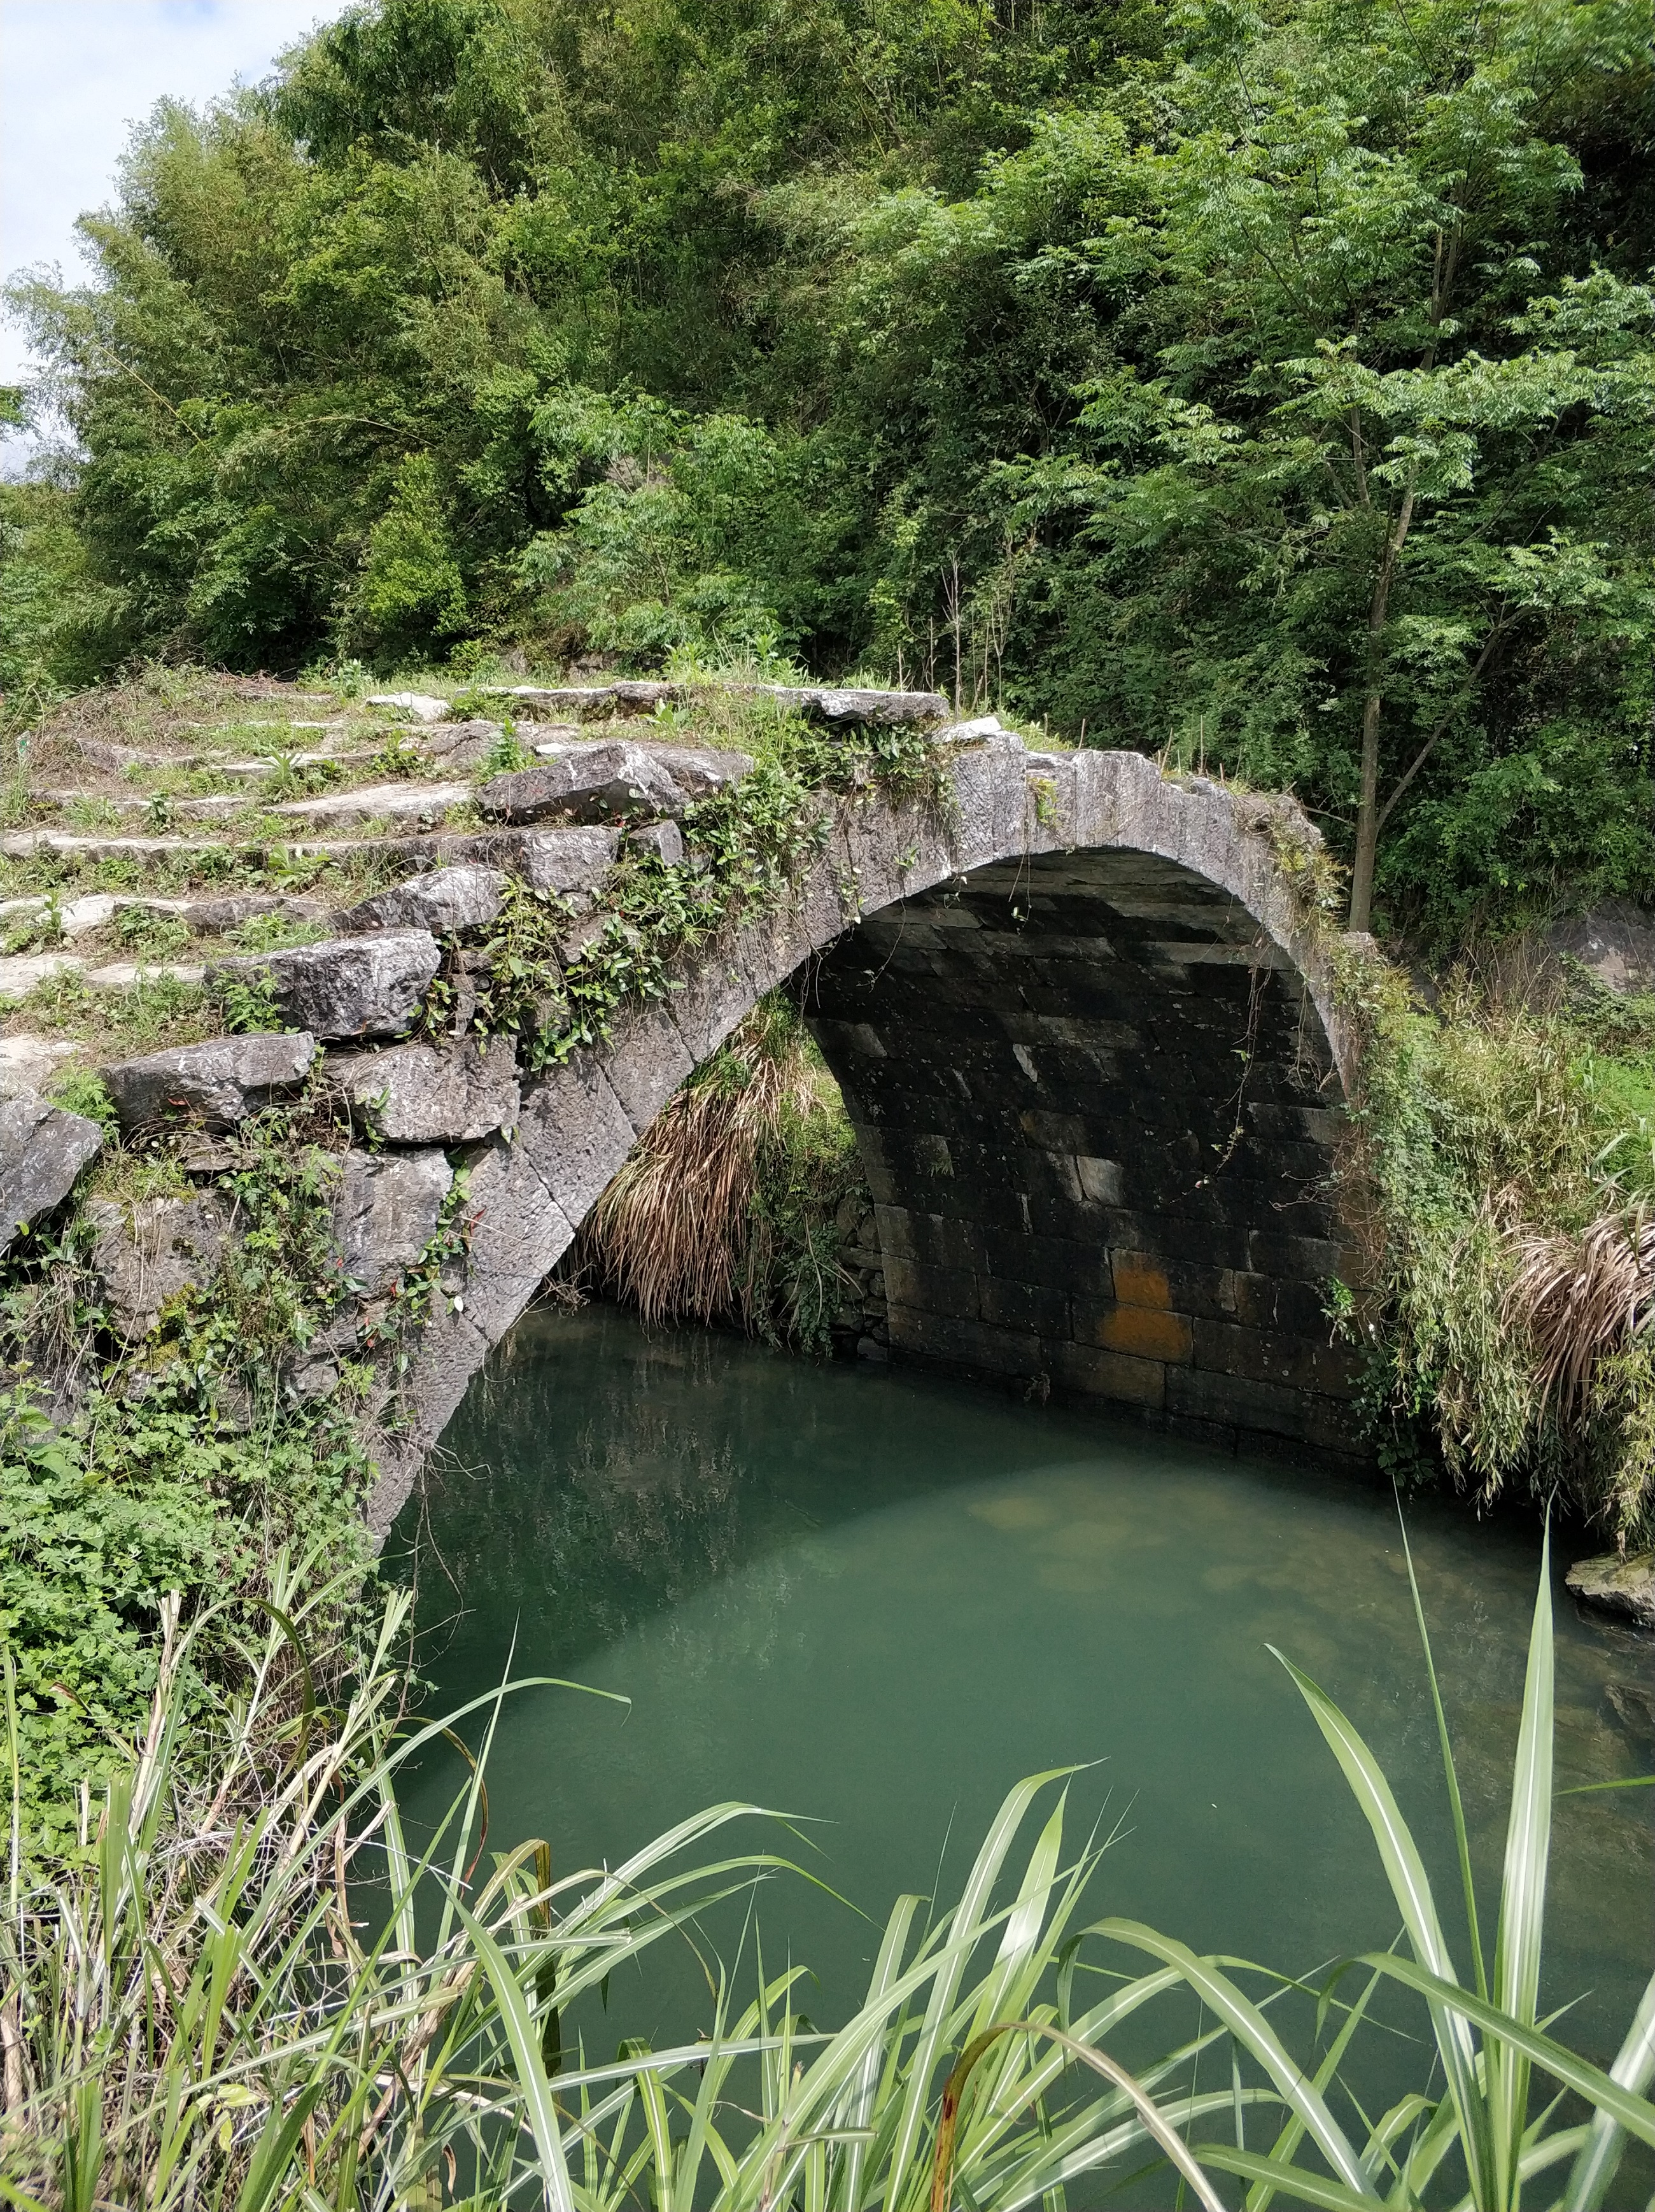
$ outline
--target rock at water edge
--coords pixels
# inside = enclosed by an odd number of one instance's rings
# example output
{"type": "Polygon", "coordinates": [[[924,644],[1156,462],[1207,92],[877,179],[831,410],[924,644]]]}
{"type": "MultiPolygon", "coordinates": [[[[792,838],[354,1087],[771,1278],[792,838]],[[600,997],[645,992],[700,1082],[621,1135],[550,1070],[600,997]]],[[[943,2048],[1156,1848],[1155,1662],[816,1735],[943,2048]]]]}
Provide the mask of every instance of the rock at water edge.
{"type": "Polygon", "coordinates": [[[1622,1559],[1613,1553],[1579,1562],[1568,1570],[1565,1582],[1571,1591],[1588,1603],[1626,1616],[1644,1627],[1655,1629],[1655,1552],[1646,1552],[1622,1559]]]}

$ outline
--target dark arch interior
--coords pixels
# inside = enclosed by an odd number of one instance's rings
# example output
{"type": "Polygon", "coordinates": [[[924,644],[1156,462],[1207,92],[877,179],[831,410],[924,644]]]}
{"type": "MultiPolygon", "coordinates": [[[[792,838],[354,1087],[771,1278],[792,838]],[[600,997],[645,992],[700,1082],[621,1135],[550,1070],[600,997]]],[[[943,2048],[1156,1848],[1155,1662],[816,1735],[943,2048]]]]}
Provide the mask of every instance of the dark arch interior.
{"type": "Polygon", "coordinates": [[[843,1091],[878,1209],[893,1350],[910,1360],[1129,1407],[1151,1423],[1223,1445],[1310,1459],[1360,1459],[1348,1353],[1329,1344],[1327,1284],[1350,1268],[1329,1188],[1340,1095],[1323,1028],[1297,970],[1237,899],[1188,870],[1147,854],[1098,850],[996,865],[867,919],[796,979],[805,1011],[843,1091]]]}

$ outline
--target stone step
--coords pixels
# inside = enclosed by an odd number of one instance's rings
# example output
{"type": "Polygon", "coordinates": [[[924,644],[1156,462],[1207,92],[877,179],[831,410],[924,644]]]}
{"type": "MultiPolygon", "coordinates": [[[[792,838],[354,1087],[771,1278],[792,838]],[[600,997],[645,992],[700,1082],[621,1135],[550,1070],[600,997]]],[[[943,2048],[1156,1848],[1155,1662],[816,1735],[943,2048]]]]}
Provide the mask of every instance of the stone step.
{"type": "MultiPolygon", "coordinates": [[[[211,749],[187,754],[161,752],[124,746],[86,733],[73,738],[76,749],[88,765],[110,772],[123,773],[131,768],[190,769],[211,765],[220,756],[211,749]]],[[[266,727],[313,732],[346,728],[349,724],[343,720],[328,722],[255,722],[239,725],[242,729],[266,727]]],[[[192,729],[212,729],[221,726],[187,722],[179,726],[192,729]]]]}
{"type": "Polygon", "coordinates": [[[325,794],[308,799],[282,804],[265,810],[274,817],[323,828],[340,827],[373,819],[399,820],[430,818],[434,823],[451,807],[468,802],[474,788],[468,781],[427,784],[392,784],[325,794]]]}
{"type": "MultiPolygon", "coordinates": [[[[477,861],[513,869],[531,852],[557,840],[595,834],[538,826],[502,826],[479,830],[439,830],[412,836],[351,839],[269,839],[238,842],[179,837],[84,834],[40,830],[0,834],[0,856],[21,860],[49,854],[84,862],[228,857],[255,866],[272,854],[294,860],[347,860],[358,854],[405,860],[422,868],[477,861]]],[[[608,833],[617,843],[619,833],[608,833]]]]}
{"type": "Polygon", "coordinates": [[[15,1003],[25,998],[40,984],[64,972],[77,973],[87,985],[100,988],[131,988],[140,981],[167,977],[183,982],[199,983],[204,979],[205,968],[201,964],[119,962],[89,966],[83,957],[70,953],[57,953],[0,957],[0,1002],[15,1003]]]}
{"type": "Polygon", "coordinates": [[[649,713],[661,706],[692,703],[697,695],[719,690],[736,696],[771,699],[782,707],[832,725],[928,723],[944,721],[953,710],[942,694],[867,689],[743,684],[697,685],[664,681],[618,681],[605,685],[549,687],[529,684],[486,687],[484,696],[516,699],[581,720],[649,713]]]}
{"type": "Polygon", "coordinates": [[[106,807],[119,814],[147,813],[158,805],[182,819],[209,820],[226,817],[245,809],[250,804],[247,795],[240,793],[190,798],[148,793],[139,791],[93,792],[72,788],[45,788],[31,794],[40,804],[65,811],[77,805],[106,807]]]}
{"type": "MultiPolygon", "coordinates": [[[[286,764],[298,769],[320,766],[348,766],[372,762],[377,756],[374,750],[313,751],[285,757],[286,764]]],[[[260,758],[232,760],[211,759],[200,764],[211,766],[214,774],[253,778],[267,777],[279,772],[283,763],[272,757],[260,758]]]]}

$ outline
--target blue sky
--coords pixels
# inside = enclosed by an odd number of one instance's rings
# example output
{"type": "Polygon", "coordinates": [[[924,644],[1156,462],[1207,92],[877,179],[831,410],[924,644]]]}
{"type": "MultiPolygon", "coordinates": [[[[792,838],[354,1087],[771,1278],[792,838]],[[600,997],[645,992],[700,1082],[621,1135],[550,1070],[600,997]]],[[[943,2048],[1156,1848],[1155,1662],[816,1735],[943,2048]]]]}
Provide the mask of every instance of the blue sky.
{"type": "MultiPolygon", "coordinates": [[[[73,227],[76,216],[112,198],[114,171],[130,131],[166,94],[199,105],[240,79],[253,82],[266,74],[276,57],[317,22],[340,13],[344,0],[0,0],[0,270],[9,275],[22,266],[56,262],[71,281],[82,276],[73,227]]],[[[11,327],[0,327],[0,381],[16,381],[28,366],[22,337],[11,327]]]]}

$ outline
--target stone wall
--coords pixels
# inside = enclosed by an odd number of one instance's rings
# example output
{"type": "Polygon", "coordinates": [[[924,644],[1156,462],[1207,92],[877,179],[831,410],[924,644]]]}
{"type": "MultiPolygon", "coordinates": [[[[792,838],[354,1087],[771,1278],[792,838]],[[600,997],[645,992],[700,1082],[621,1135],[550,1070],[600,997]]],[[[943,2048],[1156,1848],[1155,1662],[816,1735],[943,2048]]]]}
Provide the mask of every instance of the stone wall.
{"type": "Polygon", "coordinates": [[[1298,969],[1237,898],[1175,862],[1113,850],[1005,862],[871,917],[836,945],[807,978],[806,1011],[849,1103],[875,1201],[892,1353],[963,1374],[998,1376],[1034,1392],[1103,1397],[1165,1427],[1221,1443],[1326,1458],[1356,1454],[1348,1357],[1329,1346],[1325,1285],[1349,1268],[1326,1187],[1339,1091],[1323,1030],[1298,969]]]}
{"type": "MultiPolygon", "coordinates": [[[[746,757],[566,732],[476,795],[497,822],[485,842],[422,854],[445,863],[332,916],[327,941],[222,962],[216,972],[267,993],[280,1030],[202,1042],[104,1069],[127,1139],[166,1145],[198,1184],[217,1183],[226,1138],[263,1106],[308,1085],[330,1104],[342,1146],[332,1234],[356,1304],[283,1387],[325,1395],[344,1359],[367,1355],[405,1271],[441,1265],[423,1332],[380,1353],[370,1413],[389,1439],[369,1518],[382,1534],[483,1359],[523,1311],[661,1105],[767,991],[788,984],[816,1025],[855,1121],[876,1206],[874,1239],[858,1224],[858,1345],[1048,1393],[1089,1395],[1207,1438],[1337,1460],[1357,1453],[1347,1369],[1323,1313],[1328,1278],[1350,1273],[1327,1195],[1349,1052],[1335,1010],[1326,927],[1303,900],[1320,841],[1296,806],[1162,773],[1132,753],[1033,753],[990,717],[934,732],[946,775],[940,800],[896,804],[876,792],[818,799],[816,852],[788,898],[687,957],[666,997],[622,1014],[606,1046],[538,1073],[519,1065],[513,1039],[468,1034],[511,872],[568,902],[571,960],[601,921],[605,882],[624,835],[649,836],[669,866],[693,866],[677,824],[697,795],[745,775],[746,757]]],[[[209,1192],[99,1221],[97,1263],[130,1339],[239,1231],[209,1192]]],[[[92,1125],[29,1097],[0,1110],[0,1243],[63,1202],[101,1138],[92,1125]]],[[[940,700],[823,693],[812,710],[858,721],[939,716],[940,700]]]]}

